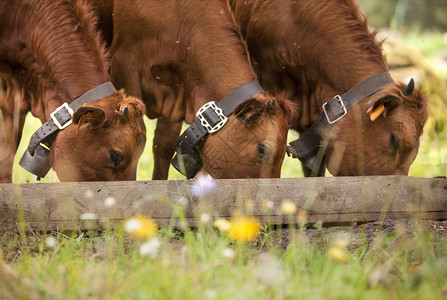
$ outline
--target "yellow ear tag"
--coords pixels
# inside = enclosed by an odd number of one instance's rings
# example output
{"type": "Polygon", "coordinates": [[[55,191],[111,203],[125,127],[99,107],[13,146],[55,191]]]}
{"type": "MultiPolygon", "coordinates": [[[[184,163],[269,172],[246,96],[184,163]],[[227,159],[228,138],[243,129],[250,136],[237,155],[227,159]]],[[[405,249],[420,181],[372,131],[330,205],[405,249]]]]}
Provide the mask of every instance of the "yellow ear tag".
{"type": "MultiPolygon", "coordinates": [[[[384,104],[383,103],[379,105],[375,110],[371,112],[370,117],[370,119],[373,123],[385,110],[384,104]]],[[[368,109],[367,113],[369,113],[372,109],[372,107],[368,109]]]]}

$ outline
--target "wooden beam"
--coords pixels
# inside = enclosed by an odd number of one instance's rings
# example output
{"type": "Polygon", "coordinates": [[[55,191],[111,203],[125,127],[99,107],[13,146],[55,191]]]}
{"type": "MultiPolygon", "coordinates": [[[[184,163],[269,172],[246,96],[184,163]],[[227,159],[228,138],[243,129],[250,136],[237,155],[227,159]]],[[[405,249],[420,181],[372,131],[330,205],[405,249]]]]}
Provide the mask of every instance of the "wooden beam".
{"type": "Polygon", "coordinates": [[[85,182],[65,183],[0,184],[0,227],[5,228],[14,227],[24,220],[29,228],[39,230],[94,229],[114,224],[136,214],[149,216],[156,220],[159,225],[176,224],[184,215],[184,220],[190,224],[196,223],[201,213],[206,212],[216,217],[231,217],[236,209],[243,209],[260,218],[263,223],[284,224],[296,222],[296,218],[285,216],[279,208],[283,200],[290,200],[300,208],[308,212],[309,223],[319,222],[329,223],[375,221],[386,218],[406,218],[447,219],[447,178],[419,178],[403,176],[367,176],[362,177],[293,178],[277,179],[258,179],[216,180],[217,186],[213,192],[201,198],[194,198],[191,194],[190,188],[192,181],[85,182]],[[107,206],[104,201],[111,196],[115,201],[114,206],[107,206]],[[266,207],[267,202],[274,207],[266,207]],[[181,205],[186,202],[186,206],[181,205]]]}

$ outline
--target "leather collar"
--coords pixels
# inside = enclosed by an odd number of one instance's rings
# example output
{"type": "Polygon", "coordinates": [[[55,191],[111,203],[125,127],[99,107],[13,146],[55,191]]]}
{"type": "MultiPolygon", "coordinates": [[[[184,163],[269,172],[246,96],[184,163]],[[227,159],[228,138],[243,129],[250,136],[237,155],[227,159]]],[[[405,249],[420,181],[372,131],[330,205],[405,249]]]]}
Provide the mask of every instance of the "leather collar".
{"type": "Polygon", "coordinates": [[[208,134],[216,132],[225,125],[226,117],[232,114],[235,108],[241,103],[256,94],[264,92],[258,81],[254,80],[246,83],[235,89],[217,103],[209,102],[200,108],[196,114],[198,119],[185,130],[176,141],[176,154],[172,160],[171,163],[177,170],[189,179],[194,177],[201,168],[202,164],[200,157],[200,151],[203,146],[203,142],[208,134]]]}
{"type": "Polygon", "coordinates": [[[306,166],[311,169],[313,175],[323,176],[325,171],[324,156],[324,150],[321,145],[323,140],[334,124],[346,115],[348,110],[368,97],[382,89],[385,86],[394,82],[388,72],[383,72],[370,77],[354,86],[342,95],[338,95],[327,102],[323,104],[323,112],[317,120],[300,138],[290,143],[287,150],[288,155],[298,159],[306,166]]]}
{"type": "Polygon", "coordinates": [[[35,131],[31,138],[27,149],[23,155],[19,163],[21,167],[38,177],[38,179],[45,177],[51,167],[48,158],[49,150],[40,144],[43,144],[49,147],[59,131],[71,124],[73,112],[85,103],[89,104],[97,100],[108,96],[116,92],[116,90],[111,82],[109,81],[98,86],[86,92],[69,104],[65,103],[51,113],[51,118],[35,131]]]}

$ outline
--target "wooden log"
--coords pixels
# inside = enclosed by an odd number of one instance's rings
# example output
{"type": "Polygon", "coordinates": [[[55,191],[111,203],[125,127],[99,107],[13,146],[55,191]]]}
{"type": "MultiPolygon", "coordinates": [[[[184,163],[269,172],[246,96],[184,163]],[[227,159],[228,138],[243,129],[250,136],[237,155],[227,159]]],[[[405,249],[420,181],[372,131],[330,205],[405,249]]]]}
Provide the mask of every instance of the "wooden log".
{"type": "Polygon", "coordinates": [[[196,198],[191,195],[191,181],[84,182],[66,183],[0,184],[0,227],[5,228],[14,227],[25,221],[28,229],[36,230],[97,229],[101,227],[113,225],[133,215],[140,214],[152,217],[160,225],[170,224],[177,225],[180,219],[190,225],[195,224],[202,213],[208,213],[212,216],[228,218],[232,216],[236,209],[243,210],[259,218],[263,223],[276,224],[296,223],[296,217],[285,216],[280,209],[281,204],[285,199],[294,202],[300,209],[308,211],[308,222],[313,223],[317,222],[330,223],[375,221],[387,218],[415,218],[447,220],[447,178],[419,178],[403,176],[367,176],[362,177],[293,178],[279,179],[260,179],[216,180],[216,190],[205,196],[196,198]],[[105,200],[110,197],[114,198],[115,204],[107,207],[105,200]]]}

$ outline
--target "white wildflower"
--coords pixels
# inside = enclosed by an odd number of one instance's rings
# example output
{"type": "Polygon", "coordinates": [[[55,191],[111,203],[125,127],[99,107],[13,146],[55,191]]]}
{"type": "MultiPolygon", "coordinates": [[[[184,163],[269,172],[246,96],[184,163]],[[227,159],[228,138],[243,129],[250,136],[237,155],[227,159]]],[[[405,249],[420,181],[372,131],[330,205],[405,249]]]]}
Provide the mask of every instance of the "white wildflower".
{"type": "Polygon", "coordinates": [[[53,236],[49,236],[45,239],[45,243],[46,247],[53,249],[57,246],[58,243],[56,238],[53,236]]]}
{"type": "Polygon", "coordinates": [[[105,208],[106,207],[111,207],[115,205],[116,203],[116,202],[115,198],[111,197],[107,197],[104,201],[105,208]]]}
{"type": "Polygon", "coordinates": [[[141,245],[139,252],[141,255],[148,256],[152,258],[154,258],[158,256],[160,250],[161,244],[160,238],[154,237],[147,242],[141,245]]]}

